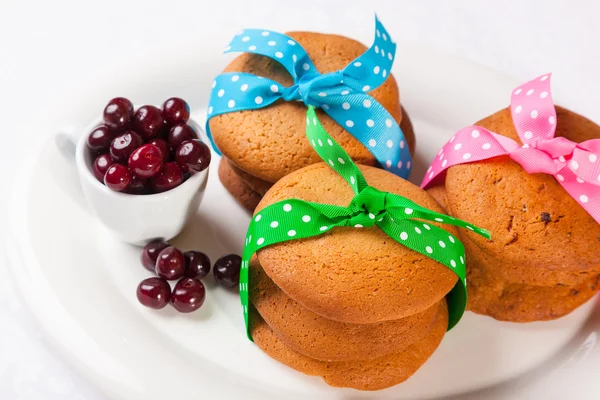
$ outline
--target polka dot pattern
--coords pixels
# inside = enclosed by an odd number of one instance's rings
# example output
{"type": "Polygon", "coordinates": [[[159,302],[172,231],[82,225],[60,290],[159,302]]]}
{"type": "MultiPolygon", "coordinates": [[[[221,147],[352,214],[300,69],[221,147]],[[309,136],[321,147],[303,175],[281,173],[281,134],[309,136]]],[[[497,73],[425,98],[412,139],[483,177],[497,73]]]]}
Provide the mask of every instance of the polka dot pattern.
{"type": "Polygon", "coordinates": [[[375,34],[374,41],[372,45],[366,52],[351,63],[343,70],[344,75],[347,75],[361,82],[371,90],[381,85],[386,80],[387,72],[391,70],[396,52],[396,44],[389,40],[389,33],[376,17],[376,23],[375,32],[380,32],[380,35],[375,34]]]}
{"type": "Polygon", "coordinates": [[[397,175],[404,178],[408,178],[412,158],[409,151],[404,134],[392,117],[377,101],[370,96],[353,90],[349,95],[331,96],[330,109],[326,111],[332,118],[341,123],[342,126],[366,146],[384,168],[397,175]],[[337,107],[335,104],[335,97],[343,99],[337,107]],[[386,116],[385,118],[374,118],[373,115],[386,116]]]}
{"type": "MultiPolygon", "coordinates": [[[[325,74],[319,74],[302,46],[284,34],[266,30],[247,29],[240,35],[236,35],[228,46],[227,52],[250,52],[269,57],[280,63],[293,76],[295,84],[286,88],[271,80],[245,73],[227,73],[218,76],[214,82],[209,105],[211,111],[208,115],[208,119],[224,113],[266,107],[281,99],[288,101],[302,100],[305,104],[320,107],[337,122],[366,146],[373,139],[380,145],[368,147],[383,168],[404,178],[408,178],[411,167],[411,156],[407,147],[386,146],[387,143],[405,143],[404,134],[392,117],[380,104],[366,93],[381,85],[386,79],[392,67],[396,50],[396,45],[381,22],[376,18],[376,32],[373,44],[368,50],[341,71],[325,74]],[[310,79],[300,79],[309,75],[310,79]]],[[[218,151],[211,136],[210,127],[207,121],[206,130],[213,146],[218,151]]]]}
{"type": "MultiPolygon", "coordinates": [[[[524,144],[527,143],[535,137],[535,140],[544,139],[550,139],[554,137],[555,131],[554,123],[556,116],[554,105],[552,99],[550,87],[550,79],[546,78],[545,80],[537,79],[532,80],[522,85],[511,94],[511,110],[515,126],[524,144]],[[526,131],[536,133],[531,137],[527,138],[523,135],[526,131]]],[[[550,74],[544,76],[550,77],[550,74]]]]}
{"type": "Polygon", "coordinates": [[[478,126],[471,126],[458,131],[442,149],[429,168],[421,186],[425,188],[449,167],[463,163],[483,160],[503,155],[508,155],[529,173],[542,173],[553,175],[570,196],[578,202],[596,221],[600,223],[600,165],[596,165],[600,152],[600,138],[580,143],[574,143],[563,137],[554,138],[557,120],[556,113],[551,94],[550,81],[551,74],[547,74],[521,85],[511,93],[511,111],[513,121],[522,144],[478,126]]]}
{"type": "Polygon", "coordinates": [[[411,249],[435,260],[450,268],[460,279],[454,290],[458,293],[449,297],[450,328],[454,326],[463,314],[466,304],[466,269],[464,264],[455,261],[464,257],[464,248],[461,242],[452,235],[437,226],[422,221],[431,221],[437,224],[441,221],[464,227],[469,227],[477,233],[488,236],[487,232],[471,226],[464,222],[426,209],[406,198],[390,193],[385,193],[368,186],[362,174],[346,153],[328,134],[321,125],[316,115],[315,108],[310,106],[307,115],[307,138],[321,158],[328,161],[334,170],[348,182],[355,194],[354,198],[347,207],[305,202],[297,199],[288,199],[269,205],[256,214],[250,224],[246,238],[240,277],[240,294],[246,324],[248,321],[248,267],[251,256],[260,249],[276,243],[321,235],[336,227],[372,228],[376,226],[383,231],[394,240],[411,249]]]}

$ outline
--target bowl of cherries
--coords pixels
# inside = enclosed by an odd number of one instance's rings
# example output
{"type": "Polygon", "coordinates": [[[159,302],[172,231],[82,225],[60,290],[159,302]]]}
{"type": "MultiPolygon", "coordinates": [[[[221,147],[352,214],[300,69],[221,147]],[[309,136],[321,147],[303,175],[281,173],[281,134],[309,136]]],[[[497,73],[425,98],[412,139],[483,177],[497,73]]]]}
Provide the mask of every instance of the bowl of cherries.
{"type": "Polygon", "coordinates": [[[190,116],[189,106],[183,99],[173,97],[165,101],[161,107],[146,105],[136,107],[127,99],[118,97],[111,100],[104,109],[102,116],[90,124],[77,144],[76,163],[85,197],[96,216],[120,239],[131,244],[142,245],[155,237],[172,238],[178,234],[200,205],[206,185],[211,157],[210,149],[202,138],[206,137],[202,128],[190,116]]]}

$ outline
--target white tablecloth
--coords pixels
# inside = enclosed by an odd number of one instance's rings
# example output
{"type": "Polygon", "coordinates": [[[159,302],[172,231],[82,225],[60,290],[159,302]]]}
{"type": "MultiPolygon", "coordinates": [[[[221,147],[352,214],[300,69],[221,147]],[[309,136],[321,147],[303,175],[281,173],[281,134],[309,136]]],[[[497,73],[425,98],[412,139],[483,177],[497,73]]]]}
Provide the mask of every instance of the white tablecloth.
{"type": "MultiPolygon", "coordinates": [[[[44,115],[45,106],[59,102],[68,108],[68,95],[91,76],[116,63],[127,63],[128,55],[153,51],[174,42],[197,41],[200,26],[232,30],[252,26],[282,30],[303,29],[344,32],[356,29],[364,40],[369,40],[374,10],[398,40],[413,42],[464,57],[524,80],[549,71],[554,72],[553,89],[564,104],[600,123],[600,25],[597,19],[600,12],[600,2],[578,0],[431,1],[365,0],[329,1],[304,1],[296,7],[292,1],[259,1],[147,0],[135,1],[115,0],[87,1],[67,0],[39,1],[0,0],[0,211],[0,227],[6,227],[5,212],[10,185],[21,161],[27,154],[28,143],[52,132],[66,121],[54,121],[52,115],[44,115]],[[27,129],[30,118],[48,120],[48,132],[36,132],[27,129]]],[[[6,260],[0,249],[0,399],[69,399],[106,400],[105,396],[64,363],[44,339],[30,316],[19,302],[5,267],[6,260]]],[[[399,54],[396,62],[409,62],[399,54]]]]}

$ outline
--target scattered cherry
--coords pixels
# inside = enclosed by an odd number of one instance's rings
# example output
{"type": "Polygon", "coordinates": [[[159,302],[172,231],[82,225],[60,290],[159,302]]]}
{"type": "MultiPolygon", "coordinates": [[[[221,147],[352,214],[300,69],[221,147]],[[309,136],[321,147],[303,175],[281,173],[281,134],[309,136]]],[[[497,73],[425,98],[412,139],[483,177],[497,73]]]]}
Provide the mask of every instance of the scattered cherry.
{"type": "Polygon", "coordinates": [[[161,151],[157,146],[150,144],[145,144],[133,151],[129,157],[128,165],[131,172],[136,176],[140,178],[149,178],[157,174],[163,164],[163,155],[161,151]]]}
{"type": "Polygon", "coordinates": [[[143,195],[151,193],[149,179],[140,178],[135,175],[132,175],[132,180],[130,184],[125,191],[125,193],[137,195],[143,195]]]}
{"type": "Polygon", "coordinates": [[[98,156],[95,160],[93,165],[95,178],[96,177],[100,182],[104,183],[104,177],[106,173],[110,166],[114,163],[112,159],[108,153],[106,153],[98,156]]]}
{"type": "Polygon", "coordinates": [[[221,285],[228,288],[235,288],[239,283],[241,263],[241,257],[235,254],[231,254],[219,258],[215,263],[213,269],[213,274],[216,281],[221,285]]]}
{"type": "Polygon", "coordinates": [[[111,132],[108,126],[104,125],[99,125],[89,134],[87,140],[87,144],[90,149],[94,151],[106,151],[109,147],[114,136],[111,132]]]}
{"type": "Polygon", "coordinates": [[[167,247],[169,247],[168,243],[164,241],[159,239],[150,242],[144,246],[142,250],[140,259],[143,266],[150,271],[155,272],[156,265],[156,261],[160,252],[167,247]]]}
{"type": "Polygon", "coordinates": [[[197,134],[189,125],[185,124],[178,124],[171,128],[168,134],[168,142],[171,149],[176,150],[184,141],[189,140],[197,139],[197,134]]]}
{"type": "Polygon", "coordinates": [[[134,150],[141,146],[143,142],[141,138],[138,134],[133,131],[127,131],[114,138],[110,146],[110,154],[114,161],[123,163],[127,162],[129,157],[134,150]]]}
{"type": "Polygon", "coordinates": [[[120,164],[112,164],[108,169],[104,177],[104,182],[107,187],[114,191],[120,192],[125,190],[130,184],[132,180],[132,176],[128,169],[124,166],[120,164]]]}
{"type": "Polygon", "coordinates": [[[153,139],[149,141],[148,140],[148,144],[152,144],[160,149],[163,156],[163,160],[166,161],[169,159],[170,153],[168,144],[165,139],[156,138],[158,139],[153,139]]]}
{"type": "Polygon", "coordinates": [[[175,285],[171,299],[172,304],[177,311],[184,313],[190,313],[200,308],[205,300],[205,288],[203,284],[200,280],[192,278],[183,278],[175,285]]]}
{"type": "Polygon", "coordinates": [[[211,159],[211,155],[210,150],[205,143],[197,140],[184,141],[176,150],[175,157],[177,163],[183,172],[201,172],[209,166],[211,159]]]}
{"type": "Polygon", "coordinates": [[[193,278],[203,278],[209,273],[211,266],[210,260],[208,256],[204,253],[197,251],[188,251],[183,254],[186,260],[186,267],[185,276],[193,278]]]}
{"type": "Polygon", "coordinates": [[[155,309],[162,309],[168,304],[171,297],[171,289],[167,281],[163,279],[155,277],[144,279],[138,286],[137,291],[137,297],[140,303],[147,307],[155,309]]]}
{"type": "Polygon", "coordinates": [[[155,272],[160,277],[169,280],[176,280],[184,276],[185,270],[185,258],[182,252],[173,246],[169,246],[160,251],[157,257],[155,267],[155,272]]]}
{"type": "Polygon", "coordinates": [[[164,192],[174,188],[180,185],[183,181],[183,174],[181,170],[175,162],[169,162],[164,164],[157,174],[150,179],[150,183],[153,190],[157,193],[164,192]]]}
{"type": "Polygon", "coordinates": [[[104,110],[103,118],[105,123],[114,130],[119,131],[124,129],[128,126],[134,110],[133,105],[127,98],[118,97],[111,100],[107,105],[104,110]]]}
{"type": "Polygon", "coordinates": [[[167,124],[172,125],[181,124],[187,122],[189,118],[190,110],[188,104],[181,98],[174,97],[165,101],[162,108],[162,115],[167,124]]]}
{"type": "Polygon", "coordinates": [[[164,124],[161,110],[156,107],[150,105],[146,105],[139,108],[135,113],[133,117],[133,127],[136,132],[141,135],[144,140],[150,140],[159,136],[163,128],[164,124]]]}

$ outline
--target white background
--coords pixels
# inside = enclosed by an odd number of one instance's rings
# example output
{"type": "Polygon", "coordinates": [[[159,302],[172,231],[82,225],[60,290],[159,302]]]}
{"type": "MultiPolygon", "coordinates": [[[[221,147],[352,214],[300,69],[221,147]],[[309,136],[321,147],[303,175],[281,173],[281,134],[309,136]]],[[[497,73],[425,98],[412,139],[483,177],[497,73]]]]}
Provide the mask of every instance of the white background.
{"type": "MultiPolygon", "coordinates": [[[[161,48],[172,47],[198,52],[203,40],[220,40],[225,45],[229,36],[198,37],[199,26],[227,27],[231,33],[245,27],[262,27],[275,30],[315,30],[341,33],[352,31],[358,39],[368,43],[371,39],[373,11],[377,13],[396,40],[416,43],[472,60],[524,80],[552,70],[554,93],[565,105],[600,123],[600,2],[579,0],[427,1],[369,0],[323,1],[217,1],[150,0],[136,1],[114,0],[91,1],[79,0],[20,1],[0,0],[0,211],[0,227],[6,226],[6,202],[11,184],[30,143],[54,132],[69,121],[55,121],[50,109],[69,106],[70,93],[77,93],[78,88],[127,62],[128,58],[146,54],[155,55],[156,64],[161,62],[161,48]],[[28,129],[31,120],[45,121],[47,129],[40,131],[28,129]]],[[[68,399],[107,400],[60,359],[44,339],[12,290],[0,243],[0,399],[68,399]]],[[[89,93],[89,101],[98,104],[99,113],[107,99],[100,99],[89,93]]],[[[399,53],[396,62],[411,62],[399,53]]]]}

